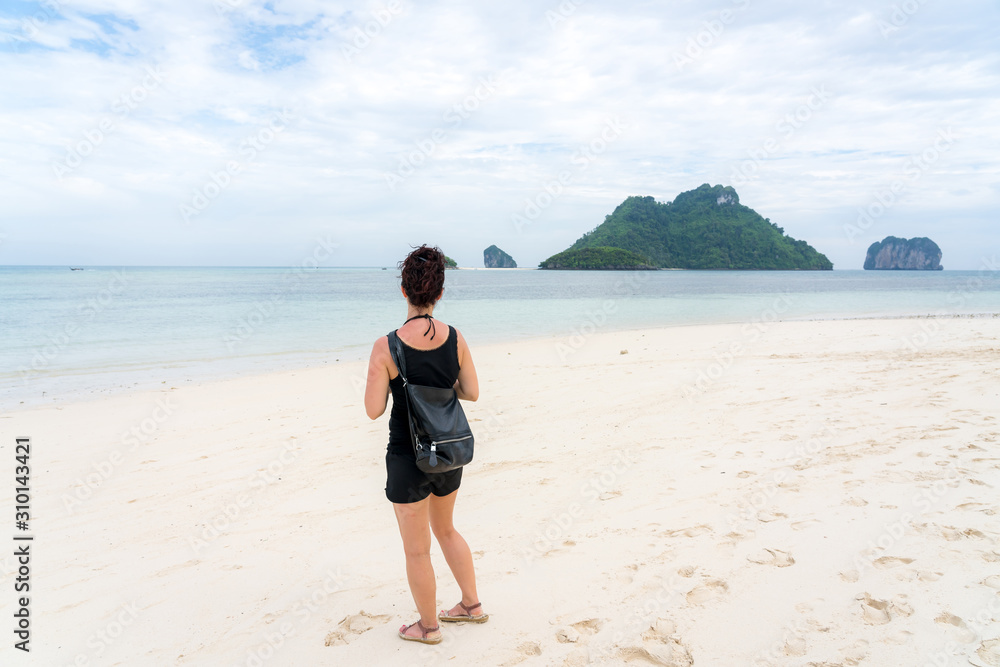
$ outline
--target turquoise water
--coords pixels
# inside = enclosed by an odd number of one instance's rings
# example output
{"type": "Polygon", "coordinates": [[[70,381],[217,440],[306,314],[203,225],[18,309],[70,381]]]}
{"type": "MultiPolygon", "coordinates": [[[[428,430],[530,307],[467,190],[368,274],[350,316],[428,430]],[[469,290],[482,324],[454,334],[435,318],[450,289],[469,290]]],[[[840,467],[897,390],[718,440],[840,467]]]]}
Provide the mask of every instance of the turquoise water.
{"type": "MultiPolygon", "coordinates": [[[[79,272],[63,267],[0,267],[0,408],[76,393],[102,393],[130,386],[253,373],[367,357],[373,340],[401,323],[406,313],[396,270],[356,269],[89,267],[79,272]]],[[[533,337],[568,336],[582,329],[620,330],[633,328],[750,321],[763,315],[789,320],[944,314],[1000,314],[1000,273],[994,271],[892,272],[839,271],[831,272],[556,272],[529,270],[449,270],[444,295],[434,314],[459,327],[472,345],[533,337]]]]}

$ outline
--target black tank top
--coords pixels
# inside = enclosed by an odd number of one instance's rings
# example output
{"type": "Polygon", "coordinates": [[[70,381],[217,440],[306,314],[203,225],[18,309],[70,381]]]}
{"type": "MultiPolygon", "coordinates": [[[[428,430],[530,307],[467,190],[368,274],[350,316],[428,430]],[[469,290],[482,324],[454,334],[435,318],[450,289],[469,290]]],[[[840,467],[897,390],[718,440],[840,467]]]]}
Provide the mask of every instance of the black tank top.
{"type": "MultiPolygon", "coordinates": [[[[411,347],[401,340],[409,382],[419,385],[445,388],[452,387],[457,379],[459,371],[459,364],[457,350],[457,335],[453,326],[449,325],[449,337],[442,346],[429,350],[419,350],[411,347]]],[[[393,399],[389,422],[389,440],[387,451],[391,453],[413,455],[413,448],[411,443],[404,385],[401,376],[397,375],[389,384],[393,399]]]]}

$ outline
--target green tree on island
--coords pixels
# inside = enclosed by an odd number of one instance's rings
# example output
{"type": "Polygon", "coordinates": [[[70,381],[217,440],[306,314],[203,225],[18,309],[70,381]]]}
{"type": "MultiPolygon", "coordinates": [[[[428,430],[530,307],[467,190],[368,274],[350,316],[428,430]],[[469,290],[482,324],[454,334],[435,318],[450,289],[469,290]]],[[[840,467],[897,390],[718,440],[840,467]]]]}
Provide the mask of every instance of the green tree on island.
{"type": "MultiPolygon", "coordinates": [[[[679,194],[673,202],[659,203],[649,196],[633,196],[628,198],[599,226],[583,235],[566,252],[602,248],[616,248],[631,252],[660,268],[709,269],[831,270],[833,266],[829,259],[805,242],[785,235],[783,229],[739,202],[738,193],[731,187],[703,185],[697,189],[679,194]]],[[[539,264],[543,268],[556,268],[545,266],[564,252],[539,264]]],[[[592,264],[589,268],[603,268],[592,264]]]]}

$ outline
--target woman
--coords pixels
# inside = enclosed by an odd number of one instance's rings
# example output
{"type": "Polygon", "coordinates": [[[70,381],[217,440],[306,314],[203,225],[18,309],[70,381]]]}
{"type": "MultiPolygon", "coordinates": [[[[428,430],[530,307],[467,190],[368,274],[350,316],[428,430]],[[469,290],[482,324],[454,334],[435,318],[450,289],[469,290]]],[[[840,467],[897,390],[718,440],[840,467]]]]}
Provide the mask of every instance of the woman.
{"type": "MultiPolygon", "coordinates": [[[[429,474],[418,470],[410,437],[408,415],[403,383],[390,353],[387,335],[376,340],[370,358],[365,396],[366,413],[373,420],[384,414],[390,389],[393,397],[386,461],[387,474],[386,495],[393,505],[404,547],[408,582],[420,617],[418,621],[400,629],[399,636],[405,640],[437,645],[442,639],[438,621],[482,623],[488,619],[479,602],[470,547],[452,525],[453,510],[462,475],[462,468],[450,472],[429,474]],[[451,609],[435,615],[436,583],[430,558],[431,530],[435,536],[462,593],[462,601],[451,609]]],[[[401,291],[408,305],[407,320],[396,331],[402,342],[409,381],[423,386],[454,387],[459,399],[477,401],[479,392],[476,371],[466,342],[458,330],[433,318],[434,305],[442,297],[445,272],[445,258],[440,249],[423,245],[411,252],[399,266],[401,270],[401,291]]]]}

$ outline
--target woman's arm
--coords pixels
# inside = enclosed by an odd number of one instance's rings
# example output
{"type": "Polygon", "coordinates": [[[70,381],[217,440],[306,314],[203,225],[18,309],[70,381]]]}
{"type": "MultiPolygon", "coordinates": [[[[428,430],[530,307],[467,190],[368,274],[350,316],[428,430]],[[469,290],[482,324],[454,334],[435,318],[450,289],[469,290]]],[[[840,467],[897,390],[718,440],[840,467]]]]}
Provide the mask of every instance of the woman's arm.
{"type": "Polygon", "coordinates": [[[366,412],[369,418],[373,420],[378,419],[385,411],[388,399],[390,375],[387,360],[391,363],[391,355],[389,351],[387,337],[383,336],[375,342],[370,356],[364,400],[366,412]]]}
{"type": "Polygon", "coordinates": [[[476,371],[469,348],[462,334],[456,329],[460,370],[454,388],[459,399],[476,402],[479,396],[479,385],[476,371]]]}

